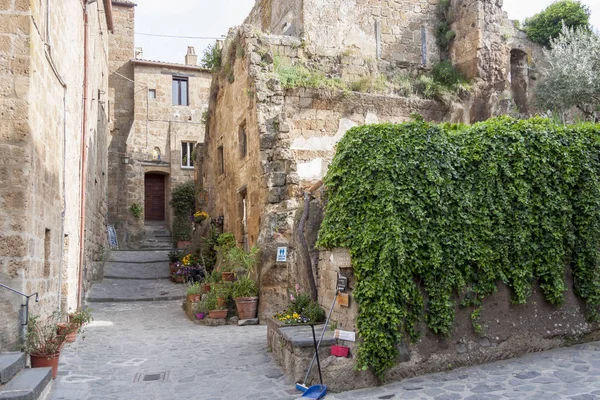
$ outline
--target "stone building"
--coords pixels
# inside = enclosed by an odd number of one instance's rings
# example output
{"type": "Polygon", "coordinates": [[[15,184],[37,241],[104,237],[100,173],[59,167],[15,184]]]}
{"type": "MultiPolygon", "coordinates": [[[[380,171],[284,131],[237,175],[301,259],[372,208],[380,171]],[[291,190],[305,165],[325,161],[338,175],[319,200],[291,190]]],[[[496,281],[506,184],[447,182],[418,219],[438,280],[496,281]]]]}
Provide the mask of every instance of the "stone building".
{"type": "MultiPolygon", "coordinates": [[[[201,186],[210,194],[206,210],[213,217],[223,217],[223,231],[234,233],[240,246],[260,246],[262,258],[258,273],[260,293],[259,316],[264,319],[284,309],[288,301],[287,290],[299,283],[305,291],[317,292],[322,307],[328,308],[333,300],[336,274],[342,267],[331,258],[333,253],[317,251],[314,247],[323,212],[321,181],[334,155],[336,144],[351,127],[368,123],[408,121],[416,112],[429,121],[471,123],[506,113],[529,114],[535,110],[532,104],[532,88],[544,65],[541,48],[528,40],[503,13],[501,0],[456,0],[451,2],[452,27],[457,36],[443,55],[436,42],[435,31],[439,23],[436,0],[390,1],[375,2],[366,0],[336,1],[307,0],[295,1],[258,0],[242,27],[233,30],[223,46],[220,72],[213,75],[206,140],[198,168],[201,186]],[[364,78],[375,80],[384,74],[388,80],[399,74],[427,74],[442,58],[447,58],[470,79],[474,90],[452,102],[386,93],[340,89],[339,82],[351,83],[364,78]],[[288,84],[303,74],[313,74],[306,85],[288,84]],[[287,249],[287,259],[277,259],[281,248],[287,249]],[[328,83],[319,85],[313,81],[328,79],[328,83]]],[[[301,356],[309,354],[293,348],[269,329],[269,342],[288,373],[295,379],[307,362],[301,356]],[[295,367],[285,364],[294,361],[294,354],[300,355],[295,367]]],[[[464,365],[487,359],[509,357],[506,352],[480,352],[476,346],[457,357],[454,348],[445,353],[443,360],[464,365]]],[[[415,368],[422,373],[440,368],[441,363],[417,364],[418,357],[395,372],[396,379],[407,375],[406,368],[415,368]]],[[[336,318],[351,330],[357,310],[355,304],[346,313],[337,309],[336,318]]],[[[345,389],[373,384],[372,375],[365,378],[343,379],[345,389]]],[[[353,365],[346,364],[336,370],[332,361],[329,381],[335,381],[353,365]]],[[[520,351],[536,344],[524,338],[518,343],[520,351]]],[[[546,347],[557,346],[560,341],[540,341],[546,347]]],[[[567,313],[576,314],[579,306],[574,303],[567,313]]],[[[418,347],[415,354],[432,354],[418,347]]],[[[459,340],[472,338],[466,334],[459,340]]]]}
{"type": "MultiPolygon", "coordinates": [[[[297,280],[307,285],[308,274],[301,271],[316,267],[318,255],[309,242],[314,242],[319,224],[320,209],[311,210],[305,231],[308,241],[297,232],[304,207],[303,192],[323,178],[334,153],[336,143],[350,127],[367,123],[407,121],[413,112],[433,121],[472,122],[511,112],[531,112],[531,87],[536,77],[536,64],[543,65],[541,49],[526,38],[503,13],[501,0],[456,0],[451,3],[452,26],[458,35],[445,55],[441,54],[435,38],[435,31],[440,21],[436,0],[416,0],[407,2],[337,1],[306,0],[292,1],[257,0],[244,26],[231,34],[223,48],[221,72],[213,80],[206,148],[202,165],[202,184],[212,198],[207,210],[212,216],[224,216],[224,230],[234,232],[241,245],[259,245],[263,250],[260,312],[263,317],[283,307],[286,289],[297,280]],[[450,104],[439,101],[381,93],[347,92],[306,87],[283,88],[277,65],[305,67],[321,74],[321,80],[329,77],[347,82],[384,75],[389,79],[400,73],[411,74],[426,73],[444,56],[448,57],[473,83],[473,92],[450,104]],[[275,254],[279,247],[288,247],[288,263],[276,263],[275,254]]],[[[292,70],[291,74],[304,73],[292,70]]]]}
{"type": "MultiPolygon", "coordinates": [[[[36,2],[10,0],[0,2],[0,151],[2,155],[0,168],[0,283],[27,294],[39,293],[39,302],[30,301],[30,313],[47,315],[57,308],[65,312],[77,308],[89,280],[93,278],[106,250],[105,220],[106,216],[108,105],[108,40],[113,27],[111,2],[107,0],[86,3],[79,0],[47,0],[36,2]]],[[[0,286],[0,352],[17,347],[23,317],[21,304],[24,298],[0,286]]]]}
{"type": "Polygon", "coordinates": [[[138,248],[144,238],[144,226],[146,221],[163,221],[167,227],[171,225],[172,213],[169,205],[171,189],[179,184],[194,179],[194,160],[192,156],[196,147],[204,141],[204,114],[207,109],[211,77],[210,72],[198,66],[198,60],[193,47],[188,47],[185,63],[177,64],[142,59],[141,50],[135,55],[133,31],[134,23],[134,4],[126,2],[113,2],[115,19],[118,23],[110,45],[111,71],[110,84],[111,110],[111,141],[109,149],[109,223],[115,225],[120,247],[125,248],[138,248]],[[143,209],[143,214],[137,219],[130,210],[135,203],[143,209]]]}

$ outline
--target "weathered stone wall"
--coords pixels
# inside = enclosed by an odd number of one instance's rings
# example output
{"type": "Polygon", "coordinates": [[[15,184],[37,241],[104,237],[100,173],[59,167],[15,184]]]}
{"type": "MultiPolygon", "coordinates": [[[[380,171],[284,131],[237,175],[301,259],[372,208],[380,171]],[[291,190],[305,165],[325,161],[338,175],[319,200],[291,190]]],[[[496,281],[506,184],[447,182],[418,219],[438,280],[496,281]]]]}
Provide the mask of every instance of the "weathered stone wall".
{"type": "MultiPolygon", "coordinates": [[[[565,271],[569,290],[565,294],[565,301],[562,307],[556,307],[547,302],[536,285],[526,305],[514,305],[511,301],[511,291],[506,285],[499,283],[497,292],[485,298],[479,322],[484,330],[478,335],[472,327],[471,314],[472,308],[456,308],[455,327],[451,336],[446,339],[421,326],[421,337],[416,344],[403,344],[399,346],[400,354],[395,367],[386,373],[385,381],[390,382],[408,377],[515,357],[529,352],[540,351],[585,341],[599,340],[600,336],[599,325],[586,322],[585,304],[574,293],[570,271],[565,271]]],[[[340,329],[354,331],[359,308],[352,297],[356,282],[353,274],[349,252],[345,249],[334,249],[330,251],[321,251],[319,259],[319,302],[327,310],[332,304],[338,272],[349,277],[350,308],[335,305],[332,320],[337,322],[340,329]]],[[[328,358],[322,361],[325,381],[334,382],[332,390],[344,390],[375,385],[376,381],[372,374],[353,371],[356,354],[356,343],[344,342],[351,350],[351,358],[345,359],[328,358]]]]}
{"type": "Polygon", "coordinates": [[[387,1],[351,0],[316,0],[286,1],[258,0],[246,22],[265,32],[277,35],[296,36],[305,42],[306,48],[312,55],[334,57],[344,56],[359,59],[379,60],[404,66],[430,66],[439,60],[439,50],[435,40],[436,12],[437,0],[387,1]]]}
{"type": "MultiPolygon", "coordinates": [[[[130,61],[134,56],[134,44],[135,10],[134,5],[121,2],[113,6],[114,32],[109,39],[109,64],[110,68],[109,85],[109,122],[110,130],[108,154],[108,182],[108,223],[115,226],[120,247],[126,247],[129,239],[127,230],[128,224],[130,216],[127,207],[126,192],[122,189],[127,181],[127,175],[132,173],[130,165],[122,163],[127,151],[127,141],[132,131],[134,107],[134,77],[133,66],[130,61]]],[[[133,235],[133,241],[140,241],[143,233],[143,226],[137,225],[133,235]]]]}
{"type": "Polygon", "coordinates": [[[455,0],[453,4],[454,21],[452,28],[457,33],[451,47],[451,59],[455,66],[471,80],[477,88],[473,103],[469,108],[469,122],[477,122],[494,116],[506,114],[519,114],[530,115],[536,112],[533,97],[535,81],[543,71],[545,61],[541,46],[530,41],[523,32],[515,28],[513,22],[502,12],[502,0],[455,0]],[[512,84],[513,78],[515,83],[514,88],[512,84]]]}
{"type": "MultiPolygon", "coordinates": [[[[224,215],[224,231],[233,232],[240,243],[243,242],[242,208],[241,203],[244,192],[247,200],[249,245],[257,244],[261,249],[262,261],[259,273],[260,293],[259,316],[264,317],[282,310],[287,304],[287,289],[298,283],[308,291],[308,273],[305,267],[307,258],[312,258],[310,252],[301,251],[298,228],[304,205],[304,190],[322,178],[334,154],[335,145],[348,129],[361,124],[387,121],[396,122],[408,120],[412,112],[417,112],[434,121],[442,121],[448,111],[437,102],[357,93],[341,93],[301,88],[290,90],[283,90],[277,76],[273,74],[273,55],[277,54],[291,64],[298,62],[303,56],[298,39],[282,36],[260,36],[247,25],[230,37],[225,46],[225,66],[232,62],[235,80],[231,84],[224,74],[215,75],[209,113],[210,121],[203,163],[203,186],[210,191],[212,204],[208,207],[211,216],[224,215]],[[245,122],[248,141],[248,157],[240,157],[239,130],[245,122]],[[276,262],[277,247],[288,247],[288,262],[276,262]],[[223,148],[224,174],[220,173],[219,148],[223,148]],[[239,46],[243,51],[228,51],[232,46],[239,46]],[[235,61],[227,59],[235,56],[235,61]]],[[[314,244],[320,220],[320,204],[311,203],[308,225],[305,229],[309,244],[314,244]]]]}
{"type": "MultiPolygon", "coordinates": [[[[31,313],[46,315],[62,306],[63,312],[77,307],[80,268],[82,184],[91,203],[88,209],[92,215],[88,229],[91,244],[103,229],[93,217],[93,204],[100,206],[105,196],[103,183],[94,186],[95,165],[82,172],[82,128],[84,120],[89,130],[85,147],[88,155],[100,158],[105,150],[106,132],[96,124],[98,120],[106,119],[98,95],[102,90],[106,94],[107,61],[107,25],[103,0],[87,7],[88,25],[88,97],[83,104],[84,60],[84,13],[79,0],[53,1],[46,20],[46,2],[7,1],[0,3],[0,149],[4,155],[0,167],[1,190],[0,281],[26,293],[39,292],[40,302],[31,304],[31,313]]],[[[15,348],[18,340],[19,326],[18,312],[21,297],[0,288],[0,350],[15,348]]]]}
{"type": "Polygon", "coordinates": [[[269,32],[275,35],[282,35],[298,37],[302,35],[304,27],[303,14],[302,16],[304,0],[257,0],[255,6],[251,11],[250,15],[246,18],[244,24],[249,24],[265,32],[269,32]]]}

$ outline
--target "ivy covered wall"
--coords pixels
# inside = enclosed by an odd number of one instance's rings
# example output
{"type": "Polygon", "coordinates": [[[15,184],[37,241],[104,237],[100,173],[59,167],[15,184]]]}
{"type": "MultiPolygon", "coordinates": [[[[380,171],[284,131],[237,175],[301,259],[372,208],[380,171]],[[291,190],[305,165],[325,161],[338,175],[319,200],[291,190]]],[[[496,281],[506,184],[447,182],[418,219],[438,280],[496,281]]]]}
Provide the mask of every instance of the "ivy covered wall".
{"type": "Polygon", "coordinates": [[[399,343],[417,339],[423,333],[419,326],[422,321],[435,334],[450,335],[454,327],[456,303],[472,310],[472,324],[475,331],[482,329],[477,320],[486,312],[481,307],[484,298],[494,293],[498,282],[503,282],[511,288],[514,304],[525,304],[537,284],[549,303],[560,306],[568,289],[566,274],[573,275],[575,293],[586,303],[588,320],[598,320],[600,304],[600,178],[599,125],[562,126],[545,119],[518,120],[503,117],[470,126],[433,125],[420,121],[403,124],[368,125],[351,129],[338,144],[337,152],[325,179],[328,201],[318,245],[329,248],[341,247],[350,249],[356,282],[353,295],[361,310],[356,322],[361,343],[358,354],[359,368],[373,370],[379,377],[396,363],[399,343]]]}

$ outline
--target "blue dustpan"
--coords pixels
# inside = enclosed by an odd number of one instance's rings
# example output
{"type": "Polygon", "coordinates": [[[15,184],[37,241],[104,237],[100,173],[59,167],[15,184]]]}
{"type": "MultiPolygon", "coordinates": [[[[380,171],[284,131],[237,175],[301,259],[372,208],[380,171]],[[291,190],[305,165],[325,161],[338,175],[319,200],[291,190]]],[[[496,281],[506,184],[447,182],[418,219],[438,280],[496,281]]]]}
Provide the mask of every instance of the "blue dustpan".
{"type": "Polygon", "coordinates": [[[307,389],[301,397],[302,398],[315,399],[319,399],[323,398],[326,394],[327,390],[327,386],[325,385],[313,385],[307,389]]]}

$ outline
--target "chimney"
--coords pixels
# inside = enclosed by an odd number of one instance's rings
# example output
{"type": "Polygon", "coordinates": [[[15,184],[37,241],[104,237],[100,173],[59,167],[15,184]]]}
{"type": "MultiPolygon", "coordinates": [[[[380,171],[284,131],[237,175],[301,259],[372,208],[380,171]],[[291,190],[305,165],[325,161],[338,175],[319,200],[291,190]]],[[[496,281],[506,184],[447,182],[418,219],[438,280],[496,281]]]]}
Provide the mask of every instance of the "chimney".
{"type": "Polygon", "coordinates": [[[134,58],[137,59],[143,59],[143,48],[141,47],[136,47],[135,50],[135,54],[134,58]]]}
{"type": "Polygon", "coordinates": [[[198,64],[198,57],[195,52],[195,48],[192,46],[188,46],[187,49],[187,53],[185,57],[185,63],[186,65],[197,66],[198,64]]]}

